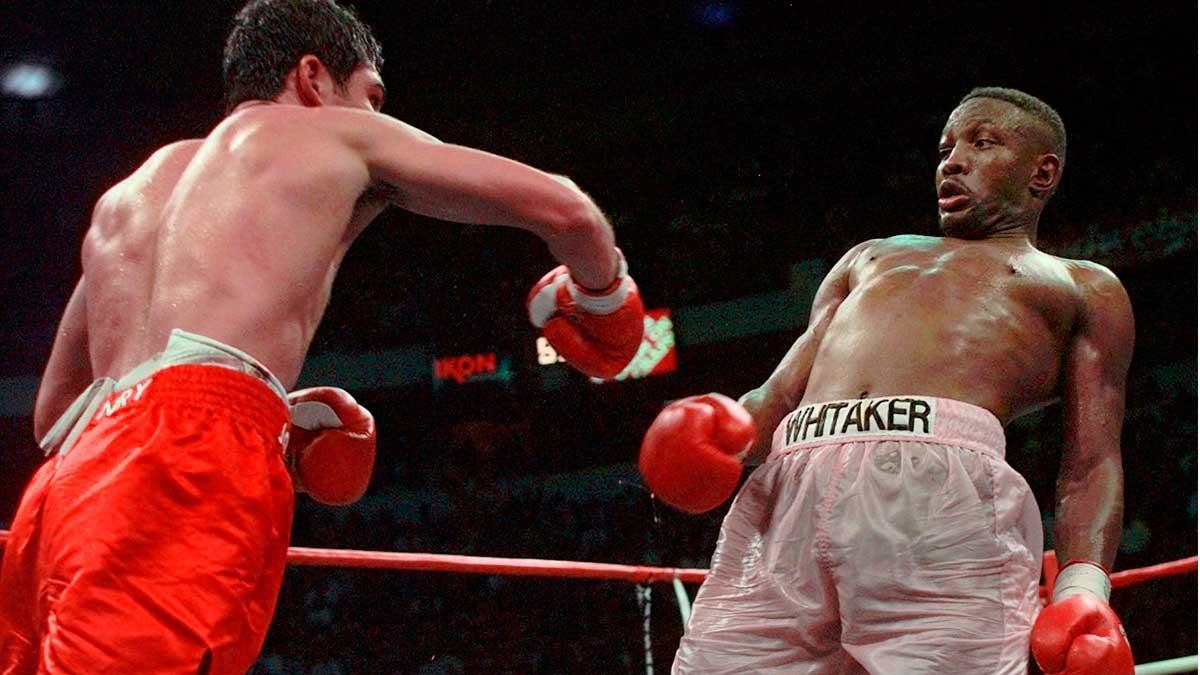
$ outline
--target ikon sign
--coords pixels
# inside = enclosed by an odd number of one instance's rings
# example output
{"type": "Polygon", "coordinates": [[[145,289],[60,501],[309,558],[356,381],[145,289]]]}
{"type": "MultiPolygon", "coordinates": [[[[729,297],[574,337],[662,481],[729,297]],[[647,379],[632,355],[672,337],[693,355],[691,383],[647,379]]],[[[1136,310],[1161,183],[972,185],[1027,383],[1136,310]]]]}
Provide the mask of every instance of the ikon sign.
{"type": "Polygon", "coordinates": [[[434,381],[451,380],[461,384],[468,381],[502,379],[507,379],[509,374],[508,362],[507,358],[500,360],[498,365],[498,358],[495,352],[443,357],[434,360],[434,381]]]}

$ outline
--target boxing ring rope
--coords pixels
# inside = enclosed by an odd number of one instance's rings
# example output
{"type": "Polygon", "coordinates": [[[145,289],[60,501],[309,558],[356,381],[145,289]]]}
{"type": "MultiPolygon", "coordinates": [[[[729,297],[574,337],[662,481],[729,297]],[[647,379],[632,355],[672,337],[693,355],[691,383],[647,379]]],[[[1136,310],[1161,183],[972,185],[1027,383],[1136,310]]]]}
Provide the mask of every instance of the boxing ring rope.
{"type": "MultiPolygon", "coordinates": [[[[557,560],[511,558],[296,547],[290,547],[287,558],[289,564],[296,565],[470,574],[628,581],[638,585],[639,604],[649,616],[649,596],[641,587],[649,583],[668,582],[675,584],[675,591],[682,608],[688,597],[682,590],[682,583],[701,583],[707,575],[706,569],[660,567],[557,560]]],[[[1163,577],[1186,574],[1197,570],[1198,557],[1191,557],[1150,566],[1114,572],[1111,576],[1113,589],[1128,587],[1163,577]]],[[[1159,662],[1138,665],[1135,672],[1139,675],[1160,675],[1197,671],[1198,657],[1193,655],[1159,662]]],[[[1059,571],[1054,552],[1047,552],[1043,559],[1044,583],[1041,590],[1045,597],[1059,571]]],[[[0,548],[7,544],[10,532],[0,529],[0,548]]]]}

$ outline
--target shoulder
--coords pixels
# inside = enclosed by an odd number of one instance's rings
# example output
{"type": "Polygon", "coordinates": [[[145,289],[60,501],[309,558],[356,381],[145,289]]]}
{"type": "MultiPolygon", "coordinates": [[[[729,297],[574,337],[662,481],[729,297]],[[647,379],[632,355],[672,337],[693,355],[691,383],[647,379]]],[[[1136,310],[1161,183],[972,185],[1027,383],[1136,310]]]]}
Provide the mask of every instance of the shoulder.
{"type": "Polygon", "coordinates": [[[147,161],[147,164],[157,161],[161,162],[185,156],[189,157],[195,154],[203,144],[204,139],[184,139],[163,146],[154,152],[147,161]]]}
{"type": "Polygon", "coordinates": [[[1081,294],[1083,301],[1090,306],[1098,304],[1102,305],[1115,303],[1129,305],[1128,295],[1121,281],[1113,271],[1101,264],[1086,260],[1077,260],[1051,256],[1063,266],[1075,284],[1081,294]]]}
{"type": "Polygon", "coordinates": [[[939,245],[944,241],[943,237],[914,234],[901,234],[883,238],[870,241],[882,246],[914,248],[926,248],[939,245]]]}
{"type": "Polygon", "coordinates": [[[877,238],[862,241],[850,248],[842,257],[838,264],[846,263],[851,264],[865,252],[888,246],[890,239],[877,238]]]}
{"type": "Polygon", "coordinates": [[[147,159],[133,171],[130,175],[113,185],[100,196],[94,207],[94,212],[101,213],[117,208],[121,203],[128,190],[169,168],[188,164],[203,144],[205,139],[186,139],[167,144],[153,151],[147,159]]]}
{"type": "Polygon", "coordinates": [[[1125,343],[1131,350],[1134,331],[1134,319],[1132,305],[1126,289],[1114,272],[1103,265],[1092,261],[1055,258],[1067,269],[1080,295],[1082,331],[1106,342],[1125,343]]]}
{"type": "Polygon", "coordinates": [[[859,244],[850,251],[860,253],[868,250],[872,255],[915,250],[931,250],[944,246],[945,238],[932,236],[912,234],[901,234],[888,237],[867,240],[859,244]]]}
{"type": "Polygon", "coordinates": [[[942,238],[922,235],[905,234],[881,238],[870,239],[860,242],[846,252],[839,263],[852,264],[857,260],[866,258],[871,259],[879,255],[912,250],[927,250],[935,248],[942,244],[942,238]]]}

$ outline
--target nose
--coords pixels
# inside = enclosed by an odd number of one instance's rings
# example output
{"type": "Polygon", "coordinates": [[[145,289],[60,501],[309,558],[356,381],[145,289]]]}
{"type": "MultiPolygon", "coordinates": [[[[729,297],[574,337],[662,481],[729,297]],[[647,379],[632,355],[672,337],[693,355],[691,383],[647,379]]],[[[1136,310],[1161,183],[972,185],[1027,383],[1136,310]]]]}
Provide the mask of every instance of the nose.
{"type": "Polygon", "coordinates": [[[961,150],[959,145],[955,145],[948,156],[942,161],[941,168],[941,172],[943,176],[947,176],[958,175],[967,173],[968,167],[965,156],[961,150]]]}

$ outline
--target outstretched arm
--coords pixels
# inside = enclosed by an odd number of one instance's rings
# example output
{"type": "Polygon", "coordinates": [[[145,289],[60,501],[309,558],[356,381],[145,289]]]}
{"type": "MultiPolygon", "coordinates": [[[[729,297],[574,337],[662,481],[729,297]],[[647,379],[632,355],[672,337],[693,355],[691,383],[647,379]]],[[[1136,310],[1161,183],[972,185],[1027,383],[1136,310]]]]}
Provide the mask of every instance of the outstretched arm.
{"type": "Polygon", "coordinates": [[[441,142],[430,135],[386,115],[346,111],[352,122],[344,130],[350,144],[365,160],[372,179],[393,187],[395,205],[418,214],[456,222],[510,226],[528,230],[544,240],[557,260],[567,265],[575,281],[587,288],[601,289],[611,285],[618,271],[612,227],[592,199],[567,178],[546,173],[516,161],[471,148],[441,142]]]}
{"type": "Polygon", "coordinates": [[[93,380],[90,362],[86,318],[86,298],[85,279],[81,277],[68,302],[59,326],[49,359],[38,389],[34,412],[34,437],[40,440],[69,405],[93,380]]]}
{"type": "Polygon", "coordinates": [[[829,272],[815,295],[807,328],[792,346],[763,385],[744,394],[739,401],[753,417],[756,434],[754,443],[747,457],[747,463],[758,463],[769,453],[773,432],[785,415],[796,407],[802,399],[818,348],[827,328],[837,309],[849,293],[850,271],[861,252],[876,241],[872,240],[858,244],[847,252],[829,272]]]}

